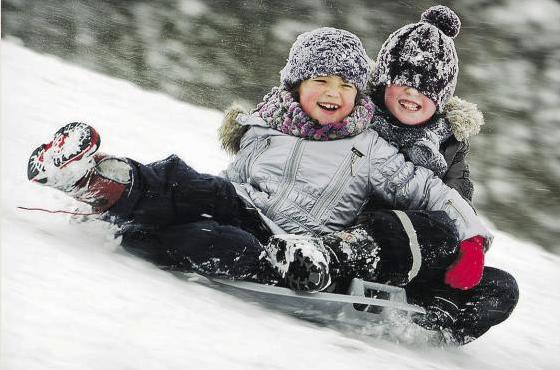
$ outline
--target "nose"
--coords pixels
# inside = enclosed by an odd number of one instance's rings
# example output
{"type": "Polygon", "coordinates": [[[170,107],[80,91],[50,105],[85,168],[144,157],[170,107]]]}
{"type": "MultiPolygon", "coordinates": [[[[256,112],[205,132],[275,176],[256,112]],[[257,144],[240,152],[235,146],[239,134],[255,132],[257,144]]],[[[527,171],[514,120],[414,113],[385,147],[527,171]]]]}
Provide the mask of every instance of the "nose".
{"type": "Polygon", "coordinates": [[[407,87],[405,90],[406,93],[410,95],[415,96],[419,95],[419,91],[413,87],[407,87]]]}
{"type": "Polygon", "coordinates": [[[337,97],[339,94],[339,89],[337,85],[335,84],[328,84],[327,88],[326,89],[325,94],[330,97],[337,97]]]}
{"type": "Polygon", "coordinates": [[[338,96],[338,92],[337,90],[333,88],[329,88],[326,92],[325,94],[329,97],[334,97],[338,96]]]}

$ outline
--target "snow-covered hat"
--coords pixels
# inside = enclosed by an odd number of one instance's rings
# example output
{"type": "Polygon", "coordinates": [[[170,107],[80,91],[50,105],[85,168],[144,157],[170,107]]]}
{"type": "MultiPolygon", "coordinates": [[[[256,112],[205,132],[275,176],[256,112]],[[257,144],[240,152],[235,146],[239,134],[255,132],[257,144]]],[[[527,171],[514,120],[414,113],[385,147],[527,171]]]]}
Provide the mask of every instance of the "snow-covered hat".
{"type": "Polygon", "coordinates": [[[286,65],[280,72],[282,86],[289,88],[294,87],[302,81],[320,76],[335,75],[339,76],[346,81],[354,84],[359,91],[365,89],[371,70],[371,62],[359,38],[352,33],[345,30],[327,27],[323,27],[299,35],[290,50],[286,65]]]}
{"type": "Polygon", "coordinates": [[[459,34],[461,23],[459,17],[450,9],[445,6],[439,5],[428,8],[421,16],[420,22],[404,26],[390,35],[379,52],[371,81],[374,88],[392,84],[412,86],[432,100],[440,112],[454,93],[457,81],[458,71],[458,59],[453,39],[459,34]]]}

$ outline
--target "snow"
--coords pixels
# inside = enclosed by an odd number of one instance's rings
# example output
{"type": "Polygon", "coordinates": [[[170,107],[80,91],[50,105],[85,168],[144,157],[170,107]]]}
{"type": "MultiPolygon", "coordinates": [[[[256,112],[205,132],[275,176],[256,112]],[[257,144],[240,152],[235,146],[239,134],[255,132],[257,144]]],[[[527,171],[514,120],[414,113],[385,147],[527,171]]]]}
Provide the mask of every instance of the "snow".
{"type": "Polygon", "coordinates": [[[509,320],[493,329],[480,339],[462,348],[437,348],[396,342],[309,323],[240,299],[191,280],[183,280],[123,251],[111,236],[111,226],[97,221],[81,222],[64,215],[20,210],[16,206],[39,207],[55,210],[74,210],[78,205],[60,192],[30,183],[26,180],[26,165],[29,154],[63,124],[72,121],[86,121],[101,132],[103,152],[131,157],[144,162],[160,159],[172,153],[178,154],[199,170],[217,174],[229,160],[219,148],[215,132],[222,116],[220,112],[184,104],[164,95],[142,90],[125,81],[113,79],[67,64],[56,58],[37,54],[10,42],[2,41],[1,124],[1,298],[0,369],[18,370],[49,369],[177,369],[182,368],[227,369],[358,369],[365,368],[388,369],[556,369],[560,360],[559,318],[557,307],[559,301],[560,257],[497,231],[494,245],[488,256],[488,264],[507,270],[518,279],[521,295],[519,304],[509,320]]]}

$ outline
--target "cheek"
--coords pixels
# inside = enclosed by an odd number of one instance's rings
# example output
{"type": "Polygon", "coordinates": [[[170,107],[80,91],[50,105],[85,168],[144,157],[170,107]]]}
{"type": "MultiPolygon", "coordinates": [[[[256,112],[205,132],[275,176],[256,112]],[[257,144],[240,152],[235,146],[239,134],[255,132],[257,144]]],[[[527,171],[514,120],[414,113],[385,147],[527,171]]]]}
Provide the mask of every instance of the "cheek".
{"type": "Polygon", "coordinates": [[[394,95],[390,93],[386,90],[384,101],[386,108],[395,116],[398,112],[397,108],[398,104],[397,100],[396,100],[394,95]]]}
{"type": "Polygon", "coordinates": [[[403,89],[399,86],[395,85],[390,85],[385,88],[384,96],[385,104],[387,105],[391,103],[396,102],[396,96],[397,96],[402,93],[403,89]]]}
{"type": "Polygon", "coordinates": [[[432,102],[432,100],[426,98],[423,105],[424,109],[423,110],[427,116],[428,115],[430,117],[435,114],[436,110],[436,106],[435,103],[432,102]]]}
{"type": "Polygon", "coordinates": [[[341,114],[344,117],[348,116],[352,111],[354,107],[354,100],[351,101],[353,102],[345,102],[341,110],[341,114]]]}
{"type": "Polygon", "coordinates": [[[347,92],[347,93],[343,95],[343,105],[341,110],[345,117],[350,114],[353,110],[356,104],[356,101],[357,93],[353,91],[354,92],[347,92]]]}
{"type": "Polygon", "coordinates": [[[312,113],[313,108],[316,106],[317,98],[312,92],[304,92],[300,93],[300,104],[305,112],[308,114],[312,113]]]}

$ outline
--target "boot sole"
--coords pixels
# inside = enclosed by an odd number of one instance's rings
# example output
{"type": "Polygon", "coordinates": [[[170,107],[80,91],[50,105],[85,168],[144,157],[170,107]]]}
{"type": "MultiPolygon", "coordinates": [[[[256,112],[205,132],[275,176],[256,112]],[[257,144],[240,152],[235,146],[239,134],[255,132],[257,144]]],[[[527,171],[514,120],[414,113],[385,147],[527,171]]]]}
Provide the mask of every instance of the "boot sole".
{"type": "Polygon", "coordinates": [[[44,184],[48,181],[47,177],[40,178],[39,176],[44,173],[44,167],[42,162],[44,153],[56,143],[61,148],[70,132],[80,126],[84,126],[85,136],[75,152],[68,155],[61,153],[60,157],[54,158],[54,166],[61,169],[73,162],[81,159],[85,156],[89,156],[96,152],[100,145],[100,137],[96,130],[92,127],[83,123],[77,122],[73,122],[61,128],[54,134],[53,139],[50,143],[41,145],[33,151],[28,161],[27,174],[29,180],[39,183],[44,184]],[[63,142],[58,144],[59,140],[63,142]]]}

